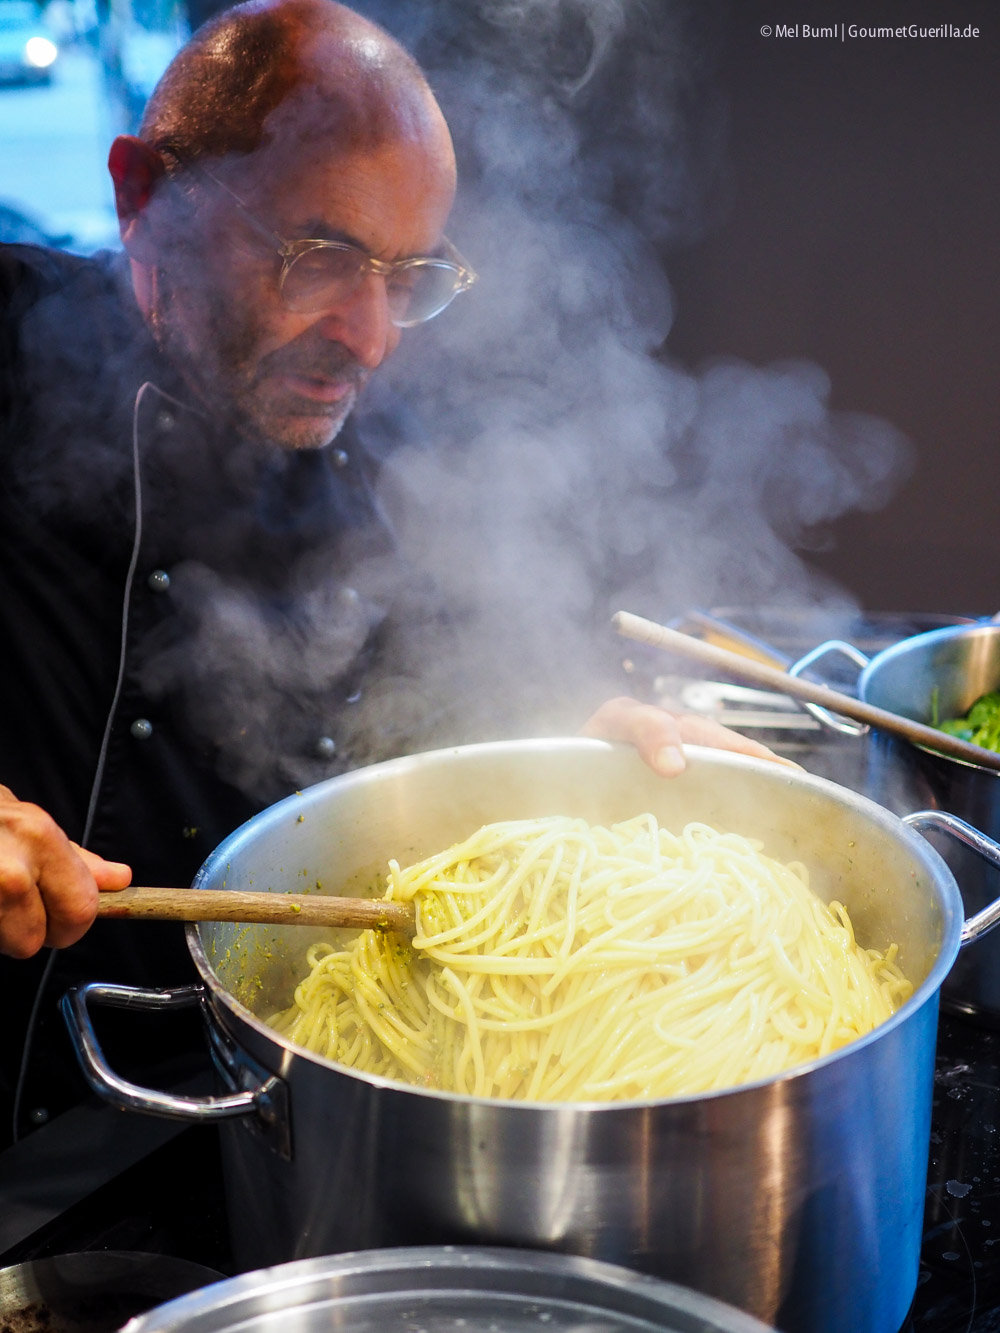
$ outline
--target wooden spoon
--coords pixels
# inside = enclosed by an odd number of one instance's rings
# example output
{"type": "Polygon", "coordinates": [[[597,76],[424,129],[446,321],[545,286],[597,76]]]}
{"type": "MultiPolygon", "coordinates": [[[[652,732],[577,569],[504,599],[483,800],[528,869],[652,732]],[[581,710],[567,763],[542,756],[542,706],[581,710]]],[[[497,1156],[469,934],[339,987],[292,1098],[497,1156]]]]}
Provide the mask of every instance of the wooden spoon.
{"type": "Polygon", "coordinates": [[[933,751],[1000,773],[1000,755],[935,728],[880,708],[839,692],[830,687],[791,675],[740,654],[705,643],[701,640],[625,611],[618,611],[612,621],[614,628],[624,637],[665,649],[696,660],[713,668],[806,701],[896,735],[933,751]]]}
{"type": "Polygon", "coordinates": [[[100,894],[97,916],[103,918],[197,921],[207,920],[288,925],[292,924],[348,928],[393,930],[412,936],[416,930],[412,904],[349,897],[226,890],[167,888],[133,886],[120,891],[105,891],[100,894]]]}

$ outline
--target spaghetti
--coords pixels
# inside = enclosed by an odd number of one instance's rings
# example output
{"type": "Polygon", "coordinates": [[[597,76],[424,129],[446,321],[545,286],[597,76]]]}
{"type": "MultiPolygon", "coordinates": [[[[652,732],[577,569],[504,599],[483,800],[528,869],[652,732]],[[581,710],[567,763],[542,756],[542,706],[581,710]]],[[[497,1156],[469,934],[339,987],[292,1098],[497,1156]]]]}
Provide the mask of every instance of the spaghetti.
{"type": "Polygon", "coordinates": [[[694,822],[675,835],[644,815],[606,829],[562,816],[486,825],[465,841],[404,870],[392,860],[385,899],[414,902],[417,927],[412,943],[379,931],[363,931],[347,948],[318,943],[307,952],[309,974],[296,989],[293,1005],[270,1021],[287,1038],[345,1066],[409,1083],[481,1097],[589,1101],[659,1098],[724,1088],[766,1077],[833,1051],[882,1023],[913,990],[897,966],[895,944],[884,953],[858,946],[846,909],[839,903],[826,904],[809,888],[805,867],[765,857],[756,842],[694,822]]]}

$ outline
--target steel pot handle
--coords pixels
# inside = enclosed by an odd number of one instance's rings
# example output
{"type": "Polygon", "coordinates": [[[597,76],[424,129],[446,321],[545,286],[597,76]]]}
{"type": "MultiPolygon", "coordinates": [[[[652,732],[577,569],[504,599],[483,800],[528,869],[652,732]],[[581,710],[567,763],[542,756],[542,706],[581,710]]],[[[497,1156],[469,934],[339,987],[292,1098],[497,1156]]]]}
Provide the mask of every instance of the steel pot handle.
{"type": "MultiPolygon", "coordinates": [[[[787,668],[787,674],[798,678],[809,667],[822,658],[835,652],[847,657],[861,669],[867,666],[870,660],[866,655],[849,642],[838,640],[829,640],[817,646],[787,668]]],[[[830,729],[852,736],[862,736],[870,730],[868,724],[850,721],[817,704],[807,702],[803,705],[814,717],[830,729]]]]}
{"type": "MultiPolygon", "coordinates": [[[[920,833],[930,830],[941,832],[953,837],[987,860],[994,868],[1000,871],[1000,846],[968,823],[950,814],[933,810],[913,812],[902,817],[902,822],[920,833]]],[[[990,904],[964,922],[961,934],[961,942],[963,946],[984,936],[1000,923],[1000,896],[990,904]]]]}
{"type": "Polygon", "coordinates": [[[202,986],[194,985],[167,990],[149,990],[106,983],[92,982],[71,989],[62,996],[61,1008],[76,1055],[88,1084],[101,1097],[121,1110],[133,1110],[171,1119],[204,1122],[257,1113],[265,1113],[280,1081],[273,1076],[257,1086],[219,1097],[186,1097],[143,1087],[126,1080],[113,1071],[107,1061],[94,1030],[89,1007],[93,1004],[141,1010],[159,1010],[190,1007],[201,1003],[204,994],[202,986]]]}

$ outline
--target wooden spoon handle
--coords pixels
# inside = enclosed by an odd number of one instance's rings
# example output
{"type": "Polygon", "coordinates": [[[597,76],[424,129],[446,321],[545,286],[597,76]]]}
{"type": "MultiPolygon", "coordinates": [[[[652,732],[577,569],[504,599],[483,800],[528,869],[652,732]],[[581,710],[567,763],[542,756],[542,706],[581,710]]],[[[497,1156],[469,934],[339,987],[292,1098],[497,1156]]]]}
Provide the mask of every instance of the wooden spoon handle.
{"type": "Polygon", "coordinates": [[[409,904],[357,898],[229,890],[210,890],[132,886],[121,891],[101,892],[97,915],[102,918],[114,918],[195,921],[210,920],[255,923],[294,924],[362,929],[373,928],[390,929],[413,935],[415,929],[413,907],[409,904]]]}

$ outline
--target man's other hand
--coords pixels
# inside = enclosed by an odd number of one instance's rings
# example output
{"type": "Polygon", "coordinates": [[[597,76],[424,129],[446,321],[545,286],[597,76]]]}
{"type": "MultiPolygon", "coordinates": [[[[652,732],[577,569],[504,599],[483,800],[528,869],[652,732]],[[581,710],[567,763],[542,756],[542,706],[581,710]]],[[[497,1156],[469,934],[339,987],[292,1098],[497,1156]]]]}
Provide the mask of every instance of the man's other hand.
{"type": "Polygon", "coordinates": [[[632,744],[649,767],[660,776],[669,777],[678,775],[685,768],[684,743],[736,752],[798,768],[793,761],[777,755],[767,747],[728,728],[710,718],[690,713],[676,713],[626,697],[617,697],[604,702],[583,725],[580,735],[632,744]]]}
{"type": "Polygon", "coordinates": [[[18,958],[28,958],[45,945],[60,948],[73,944],[86,932],[96,915],[99,891],[125,888],[132,878],[129,866],[109,861],[73,844],[53,819],[40,807],[17,799],[6,787],[0,786],[0,952],[18,958]]]}

